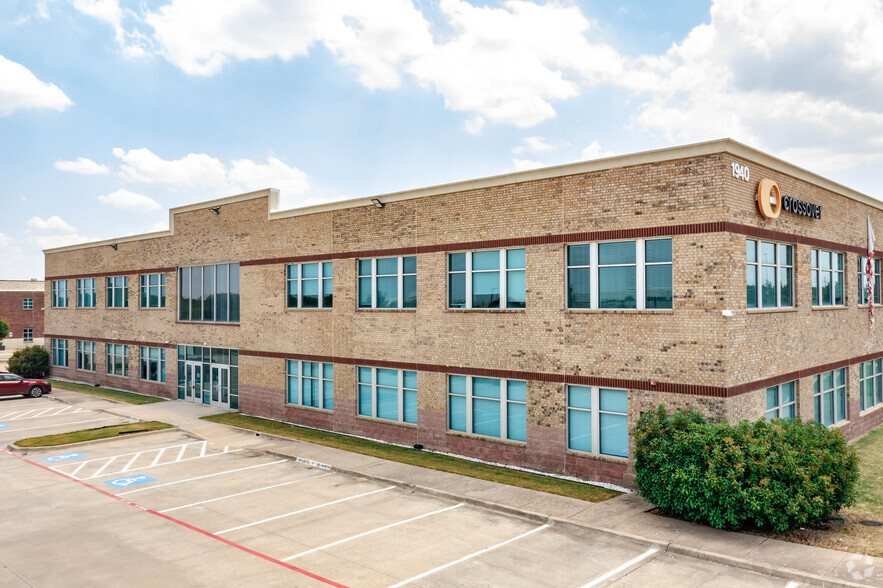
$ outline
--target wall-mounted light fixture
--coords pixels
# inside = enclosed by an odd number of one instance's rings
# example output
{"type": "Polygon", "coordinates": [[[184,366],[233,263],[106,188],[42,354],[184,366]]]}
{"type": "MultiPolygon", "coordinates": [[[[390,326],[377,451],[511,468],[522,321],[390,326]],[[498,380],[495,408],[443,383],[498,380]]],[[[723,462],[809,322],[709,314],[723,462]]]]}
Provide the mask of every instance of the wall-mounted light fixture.
{"type": "Polygon", "coordinates": [[[117,249],[118,251],[118,244],[111,244],[110,247],[116,251],[117,249]]]}
{"type": "Polygon", "coordinates": [[[375,207],[380,208],[382,208],[386,205],[382,201],[377,198],[372,198],[371,201],[373,203],[375,207]]]}
{"type": "Polygon", "coordinates": [[[209,210],[215,214],[215,215],[219,215],[221,206],[220,205],[218,206],[209,208],[209,210]]]}

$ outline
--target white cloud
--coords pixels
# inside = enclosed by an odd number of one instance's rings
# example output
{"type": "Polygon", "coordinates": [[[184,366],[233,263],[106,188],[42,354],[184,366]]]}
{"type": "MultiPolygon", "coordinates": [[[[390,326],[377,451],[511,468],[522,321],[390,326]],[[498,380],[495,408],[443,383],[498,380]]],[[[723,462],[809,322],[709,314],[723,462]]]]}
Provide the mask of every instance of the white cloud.
{"type": "Polygon", "coordinates": [[[275,157],[269,157],[267,165],[261,165],[247,159],[233,160],[228,176],[231,185],[240,187],[235,191],[250,191],[258,189],[272,187],[280,189],[280,195],[284,197],[305,194],[310,188],[310,183],[307,174],[297,168],[291,167],[275,157]]]}
{"type": "Polygon", "coordinates": [[[0,116],[6,116],[17,110],[43,108],[52,109],[61,112],[73,103],[63,91],[54,84],[42,82],[27,68],[0,55],[0,116]]]}
{"type": "Polygon", "coordinates": [[[581,157],[584,160],[599,159],[614,156],[615,153],[608,151],[604,151],[596,139],[592,143],[582,150],[581,157]]]}
{"type": "Polygon", "coordinates": [[[98,196],[99,201],[110,206],[134,212],[150,212],[162,209],[160,204],[147,196],[123,189],[119,189],[107,195],[98,196]]]}
{"type": "Polygon", "coordinates": [[[137,28],[127,31],[122,23],[127,16],[137,18],[134,14],[121,8],[118,0],[72,0],[74,8],[86,15],[111,25],[114,31],[115,40],[124,56],[131,58],[142,57],[148,55],[150,50],[150,41],[148,37],[137,30],[137,28]]]}
{"type": "Polygon", "coordinates": [[[27,241],[43,249],[65,246],[96,240],[96,239],[80,235],[75,228],[58,216],[52,216],[45,220],[37,215],[27,221],[27,241]]]}
{"type": "Polygon", "coordinates": [[[151,227],[149,232],[155,232],[166,231],[170,228],[167,221],[159,221],[151,227]]]}
{"type": "Polygon", "coordinates": [[[541,136],[532,136],[523,138],[521,144],[512,149],[512,154],[531,153],[539,153],[551,150],[555,148],[550,144],[541,136]]]}
{"type": "Polygon", "coordinates": [[[513,165],[516,171],[524,171],[532,169],[541,168],[546,165],[541,161],[530,160],[522,159],[518,159],[512,158],[513,165]]]}
{"type": "Polygon", "coordinates": [[[86,175],[107,174],[111,173],[105,165],[97,163],[87,158],[80,157],[72,161],[58,161],[53,164],[55,168],[62,171],[86,175]]]}
{"type": "Polygon", "coordinates": [[[30,229],[42,232],[48,232],[72,234],[77,231],[59,216],[52,216],[45,220],[37,216],[35,216],[27,221],[26,225],[30,229]]]}
{"type": "Polygon", "coordinates": [[[480,134],[486,123],[486,121],[482,116],[477,116],[473,118],[468,120],[464,122],[464,127],[467,132],[471,134],[476,135],[480,134]]]}

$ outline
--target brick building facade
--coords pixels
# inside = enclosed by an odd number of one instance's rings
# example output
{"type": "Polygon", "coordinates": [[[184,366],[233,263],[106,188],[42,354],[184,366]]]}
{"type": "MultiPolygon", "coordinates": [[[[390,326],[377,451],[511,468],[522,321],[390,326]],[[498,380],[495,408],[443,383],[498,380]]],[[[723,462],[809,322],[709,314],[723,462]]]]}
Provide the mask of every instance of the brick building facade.
{"type": "Polygon", "coordinates": [[[169,231],[46,251],[47,345],[52,353],[54,376],[168,397],[217,404],[268,418],[591,480],[630,485],[631,428],[642,411],[659,404],[694,408],[732,421],[795,414],[838,427],[851,439],[883,422],[883,338],[870,328],[859,269],[867,249],[867,222],[883,228],[883,205],[876,200],[731,140],[723,140],[380,196],[277,212],[277,192],[267,190],[171,209],[169,231]],[[783,209],[775,219],[761,215],[756,198],[760,179],[775,181],[783,209]]]}
{"type": "Polygon", "coordinates": [[[14,349],[33,344],[43,345],[44,309],[44,282],[35,280],[0,280],[0,317],[9,324],[10,334],[2,343],[6,348],[14,349]]]}

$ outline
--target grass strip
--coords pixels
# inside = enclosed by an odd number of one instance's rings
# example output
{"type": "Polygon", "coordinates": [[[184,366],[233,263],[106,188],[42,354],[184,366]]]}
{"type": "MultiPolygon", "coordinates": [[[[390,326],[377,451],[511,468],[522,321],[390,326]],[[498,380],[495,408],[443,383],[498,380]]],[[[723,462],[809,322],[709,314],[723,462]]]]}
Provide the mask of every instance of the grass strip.
{"type": "Polygon", "coordinates": [[[855,442],[853,446],[859,454],[861,460],[860,477],[857,487],[857,502],[854,509],[873,514],[877,520],[883,521],[883,427],[878,427],[855,442]]]}
{"type": "Polygon", "coordinates": [[[276,422],[266,419],[238,414],[227,413],[202,417],[202,419],[293,439],[317,444],[388,460],[471,477],[593,502],[599,502],[620,494],[613,490],[586,484],[470,461],[449,456],[415,450],[368,440],[276,422]]]}
{"type": "Polygon", "coordinates": [[[116,390],[84,384],[80,384],[50,379],[49,381],[54,389],[55,388],[83,393],[128,403],[136,405],[153,403],[165,401],[166,399],[160,398],[129,392],[116,390]]]}
{"type": "Polygon", "coordinates": [[[91,441],[125,435],[173,428],[173,425],[157,421],[149,421],[101,427],[70,432],[23,439],[15,442],[18,447],[27,447],[31,448],[62,445],[87,441],[91,441]]]}

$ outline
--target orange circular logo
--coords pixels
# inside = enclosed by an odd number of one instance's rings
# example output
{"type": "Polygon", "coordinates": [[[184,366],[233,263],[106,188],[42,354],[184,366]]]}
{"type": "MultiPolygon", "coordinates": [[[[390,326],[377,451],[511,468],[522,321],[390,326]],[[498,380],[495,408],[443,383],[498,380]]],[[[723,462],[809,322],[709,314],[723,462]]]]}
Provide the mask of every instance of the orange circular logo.
{"type": "Polygon", "coordinates": [[[763,179],[759,182],[757,194],[757,200],[759,209],[762,216],[768,219],[773,219],[778,218],[782,209],[782,198],[778,187],[775,181],[768,179],[763,179]]]}

